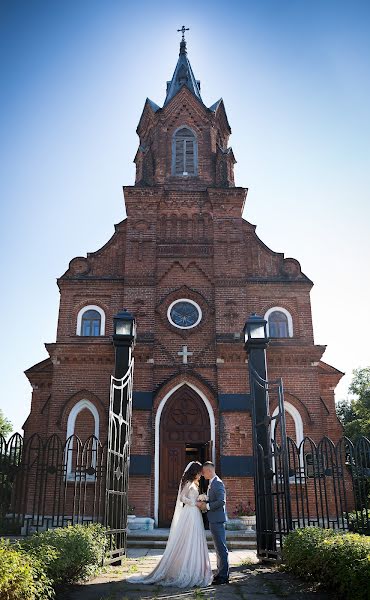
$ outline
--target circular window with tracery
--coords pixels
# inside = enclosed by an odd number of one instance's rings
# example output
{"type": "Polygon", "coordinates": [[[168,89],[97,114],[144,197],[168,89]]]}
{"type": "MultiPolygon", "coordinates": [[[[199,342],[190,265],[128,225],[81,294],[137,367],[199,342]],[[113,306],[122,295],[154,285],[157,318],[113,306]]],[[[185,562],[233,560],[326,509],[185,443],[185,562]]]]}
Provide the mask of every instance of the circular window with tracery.
{"type": "Polygon", "coordinates": [[[176,327],[182,329],[189,329],[198,325],[202,317],[202,312],[200,306],[192,300],[188,299],[179,299],[170,304],[167,312],[167,316],[170,323],[176,327]]]}

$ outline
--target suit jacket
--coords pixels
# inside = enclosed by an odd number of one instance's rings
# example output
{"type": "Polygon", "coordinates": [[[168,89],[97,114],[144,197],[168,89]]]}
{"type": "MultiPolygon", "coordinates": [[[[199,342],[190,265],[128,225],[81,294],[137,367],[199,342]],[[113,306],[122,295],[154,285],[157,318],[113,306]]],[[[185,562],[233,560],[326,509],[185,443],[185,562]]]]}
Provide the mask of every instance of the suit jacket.
{"type": "Polygon", "coordinates": [[[208,498],[209,510],[207,511],[207,515],[209,523],[222,523],[226,522],[225,506],[226,502],[226,496],[224,484],[220,478],[216,476],[211,485],[208,492],[208,498]]]}

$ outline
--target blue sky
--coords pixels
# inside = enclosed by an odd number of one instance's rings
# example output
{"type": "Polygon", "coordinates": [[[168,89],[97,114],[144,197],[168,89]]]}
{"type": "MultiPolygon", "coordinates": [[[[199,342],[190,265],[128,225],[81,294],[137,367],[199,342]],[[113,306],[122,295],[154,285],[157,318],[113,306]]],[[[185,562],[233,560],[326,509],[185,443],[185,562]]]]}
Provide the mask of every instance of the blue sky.
{"type": "Polygon", "coordinates": [[[147,95],[160,105],[164,102],[166,80],[170,79],[178,56],[179,26],[189,26],[188,53],[196,77],[201,80],[203,101],[209,105],[223,96],[233,132],[231,141],[237,161],[236,184],[250,188],[245,217],[257,226],[257,233],[270,248],[300,260],[304,272],[316,283],[311,295],[316,344],[328,344],[324,359],[348,374],[338,388],[338,398],[345,397],[352,369],[370,364],[368,341],[370,334],[369,232],[370,216],[370,3],[357,1],[294,0],[258,0],[239,2],[140,2],[81,0],[2,0],[0,7],[0,96],[1,276],[2,286],[1,407],[19,430],[29,411],[31,390],[23,371],[47,356],[43,343],[55,341],[59,296],[56,281],[73,257],[100,248],[113,233],[113,225],[124,218],[122,186],[134,183],[134,158],[138,141],[135,131],[147,95]]]}

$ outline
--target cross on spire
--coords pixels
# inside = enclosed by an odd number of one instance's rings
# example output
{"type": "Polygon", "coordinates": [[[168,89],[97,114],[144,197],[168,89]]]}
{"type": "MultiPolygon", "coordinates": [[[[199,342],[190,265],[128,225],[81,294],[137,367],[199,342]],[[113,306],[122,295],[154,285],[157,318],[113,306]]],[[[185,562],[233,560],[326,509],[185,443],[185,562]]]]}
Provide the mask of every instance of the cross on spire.
{"type": "Polygon", "coordinates": [[[184,24],[181,28],[182,29],[178,29],[177,31],[182,33],[182,42],[185,42],[185,31],[189,31],[189,28],[185,28],[184,24]]]}

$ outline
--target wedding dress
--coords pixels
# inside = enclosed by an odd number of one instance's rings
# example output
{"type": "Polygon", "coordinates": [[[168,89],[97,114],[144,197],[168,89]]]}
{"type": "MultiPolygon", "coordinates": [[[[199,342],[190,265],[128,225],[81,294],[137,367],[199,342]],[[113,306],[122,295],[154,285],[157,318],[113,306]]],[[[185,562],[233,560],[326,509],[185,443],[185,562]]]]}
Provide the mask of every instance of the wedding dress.
{"type": "Polygon", "coordinates": [[[177,502],[166,549],[160,561],[151,573],[146,576],[134,576],[127,579],[129,583],[159,584],[164,586],[185,587],[197,586],[202,587],[208,586],[212,580],[212,572],[201,511],[195,505],[199,493],[199,489],[195,482],[187,482],[182,489],[180,484],[177,502]]]}

